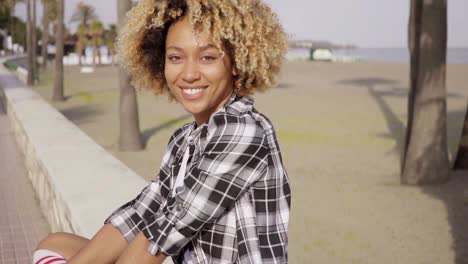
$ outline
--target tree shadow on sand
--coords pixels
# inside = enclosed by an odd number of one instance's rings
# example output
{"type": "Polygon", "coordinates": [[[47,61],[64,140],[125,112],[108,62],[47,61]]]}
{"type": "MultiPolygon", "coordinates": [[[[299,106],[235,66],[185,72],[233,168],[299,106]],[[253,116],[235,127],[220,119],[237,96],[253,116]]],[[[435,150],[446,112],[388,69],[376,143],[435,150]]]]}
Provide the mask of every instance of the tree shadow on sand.
{"type": "Polygon", "coordinates": [[[76,124],[81,124],[89,122],[92,122],[95,118],[95,117],[103,112],[97,105],[82,105],[84,106],[80,106],[70,107],[65,109],[61,109],[60,112],[69,120],[76,124]]]}
{"type": "Polygon", "coordinates": [[[276,89],[288,89],[292,87],[293,87],[293,85],[289,83],[280,83],[277,85],[273,87],[276,89]]]}
{"type": "Polygon", "coordinates": [[[144,145],[146,146],[152,136],[158,132],[164,129],[169,128],[175,125],[180,122],[190,118],[191,117],[190,113],[182,116],[172,119],[157,126],[143,130],[141,134],[144,145]]]}
{"type": "MultiPolygon", "coordinates": [[[[440,185],[414,187],[419,188],[425,193],[440,200],[444,203],[447,213],[447,219],[450,225],[453,243],[452,246],[455,256],[454,264],[468,264],[468,171],[451,171],[451,179],[448,183],[440,185]]],[[[339,81],[338,84],[349,86],[356,88],[367,89],[370,95],[377,103],[386,121],[389,133],[384,135],[375,135],[381,137],[390,137],[394,139],[396,143],[395,147],[391,152],[396,151],[401,160],[405,140],[406,126],[392,110],[390,106],[385,99],[394,97],[407,98],[408,94],[408,87],[403,88],[398,81],[382,78],[362,78],[360,79],[352,79],[339,81]]],[[[450,156],[454,157],[460,136],[462,124],[464,120],[464,111],[447,112],[447,134],[449,145],[450,156]]],[[[448,93],[446,97],[462,97],[458,94],[448,93]]],[[[434,242],[439,238],[434,237],[434,242]]]]}

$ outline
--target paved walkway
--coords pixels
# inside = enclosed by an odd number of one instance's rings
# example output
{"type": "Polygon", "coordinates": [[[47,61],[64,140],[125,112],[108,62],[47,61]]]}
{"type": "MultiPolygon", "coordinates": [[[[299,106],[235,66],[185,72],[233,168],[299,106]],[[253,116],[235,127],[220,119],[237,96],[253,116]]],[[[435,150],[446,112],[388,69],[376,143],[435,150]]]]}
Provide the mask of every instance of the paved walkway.
{"type": "Polygon", "coordinates": [[[0,102],[0,264],[27,264],[32,263],[31,255],[38,242],[49,232],[49,227],[41,213],[31,183],[27,177],[21,156],[16,146],[11,126],[0,102]]]}

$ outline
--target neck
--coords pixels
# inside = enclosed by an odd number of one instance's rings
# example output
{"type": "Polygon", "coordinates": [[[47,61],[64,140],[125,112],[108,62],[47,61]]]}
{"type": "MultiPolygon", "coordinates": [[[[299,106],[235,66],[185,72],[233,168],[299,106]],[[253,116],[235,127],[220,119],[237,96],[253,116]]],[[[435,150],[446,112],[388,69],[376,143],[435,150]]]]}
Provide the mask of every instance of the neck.
{"type": "Polygon", "coordinates": [[[197,115],[194,115],[194,118],[196,123],[196,127],[198,127],[207,122],[212,114],[220,109],[224,106],[225,106],[231,96],[234,92],[234,89],[227,94],[227,95],[215,108],[207,113],[201,113],[197,115]]]}

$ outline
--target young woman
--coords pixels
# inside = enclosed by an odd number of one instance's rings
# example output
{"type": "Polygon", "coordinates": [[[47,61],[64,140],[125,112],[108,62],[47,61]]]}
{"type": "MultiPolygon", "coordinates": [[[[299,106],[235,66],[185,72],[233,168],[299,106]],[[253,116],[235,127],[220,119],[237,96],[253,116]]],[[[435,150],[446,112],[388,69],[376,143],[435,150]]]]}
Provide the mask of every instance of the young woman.
{"type": "Polygon", "coordinates": [[[254,108],[252,94],[258,90],[264,90],[272,86],[279,71],[287,46],[285,34],[277,19],[268,6],[256,0],[142,0],[128,14],[128,22],[120,34],[118,45],[120,62],[132,74],[134,85],[139,88],[150,88],[158,94],[166,92],[194,116],[194,121],[176,130],[170,140],[163,158],[159,174],[136,198],[118,209],[108,218],[100,231],[90,240],[72,234],[58,233],[50,235],[40,243],[35,254],[35,263],[94,263],[161,263],[169,255],[175,263],[287,263],[288,226],[291,194],[289,182],[273,127],[269,120],[254,108]]]}

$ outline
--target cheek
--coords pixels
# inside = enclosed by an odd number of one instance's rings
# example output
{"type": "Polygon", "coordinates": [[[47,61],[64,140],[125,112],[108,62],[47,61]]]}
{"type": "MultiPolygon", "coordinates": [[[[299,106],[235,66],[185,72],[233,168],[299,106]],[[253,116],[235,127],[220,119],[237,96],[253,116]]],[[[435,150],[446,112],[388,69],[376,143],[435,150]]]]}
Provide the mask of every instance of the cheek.
{"type": "Polygon", "coordinates": [[[228,71],[228,69],[223,65],[219,65],[215,67],[208,67],[203,71],[204,75],[209,81],[214,82],[224,82],[230,79],[232,74],[232,73],[228,71]]]}
{"type": "Polygon", "coordinates": [[[164,69],[164,74],[166,81],[169,85],[175,81],[177,75],[176,68],[172,67],[174,66],[168,65],[166,62],[166,65],[164,69]]]}

